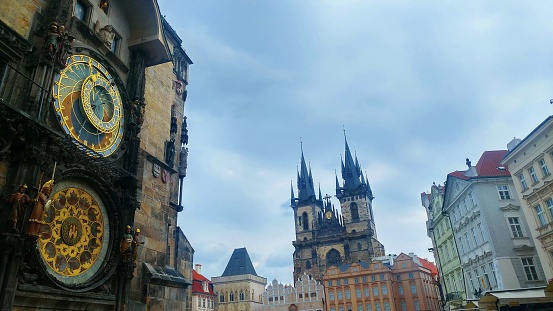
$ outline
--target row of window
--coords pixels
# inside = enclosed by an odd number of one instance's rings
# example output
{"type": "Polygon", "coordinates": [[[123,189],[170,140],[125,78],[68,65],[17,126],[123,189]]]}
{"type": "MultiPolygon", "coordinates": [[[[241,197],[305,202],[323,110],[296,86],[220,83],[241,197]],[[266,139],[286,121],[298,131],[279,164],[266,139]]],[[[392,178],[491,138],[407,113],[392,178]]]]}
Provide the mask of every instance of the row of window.
{"type": "MultiPolygon", "coordinates": [[[[472,192],[472,191],[468,193],[467,197],[464,197],[458,205],[452,209],[452,211],[451,216],[454,223],[455,223],[459,220],[465,215],[469,213],[473,208],[477,206],[477,202],[472,192]]],[[[505,199],[502,196],[502,192],[499,193],[501,199],[505,199]]],[[[504,187],[503,186],[507,187],[507,185],[501,185],[497,187],[504,187]]],[[[510,198],[508,194],[508,189],[507,192],[507,197],[510,198]]]]}
{"type": "MultiPolygon", "coordinates": [[[[335,286],[348,285],[349,283],[349,279],[341,279],[343,280],[337,279],[339,280],[331,280],[327,281],[328,286],[334,286],[333,284],[337,285],[335,286]]],[[[355,285],[361,283],[358,281],[362,280],[362,283],[367,283],[368,281],[368,277],[366,276],[361,277],[363,278],[355,277],[354,280],[355,285]]],[[[379,274],[378,278],[381,282],[387,280],[387,274],[379,274]]],[[[414,279],[414,273],[412,272],[407,273],[408,279],[414,279]]],[[[370,278],[371,278],[371,282],[376,282],[377,280],[377,276],[375,275],[371,275],[370,278]]],[[[402,278],[401,274],[396,274],[396,280],[402,280],[402,278]]]]}
{"type": "MultiPolygon", "coordinates": [[[[477,247],[486,242],[485,234],[482,223],[477,223],[476,227],[472,227],[463,234],[458,237],[459,246],[461,255],[468,253],[471,250],[477,247]]],[[[518,222],[518,217],[510,217],[512,218],[516,218],[518,222]]]]}
{"type": "MultiPolygon", "coordinates": [[[[548,177],[550,174],[548,167],[544,158],[542,158],[537,162],[541,172],[542,178],[542,179],[548,177]]],[[[531,180],[533,185],[539,182],[539,178],[534,167],[534,163],[532,163],[532,165],[526,169],[526,171],[531,180]]],[[[525,177],[524,171],[523,171],[517,176],[521,185],[522,190],[525,191],[529,188],[525,177]]],[[[553,157],[553,152],[552,155],[553,157]]]]}
{"type": "MultiPolygon", "coordinates": [[[[230,292],[229,294],[228,301],[233,302],[231,301],[235,301],[235,297],[236,293],[234,292],[230,292]]],[[[238,295],[238,299],[241,301],[245,300],[245,296],[243,292],[241,290],[238,295]]],[[[221,302],[225,302],[225,295],[226,294],[222,293],[220,294],[219,295],[219,301],[221,302]]],[[[252,291],[252,299],[253,301],[254,294],[252,291]]]]}
{"type": "MultiPolygon", "coordinates": [[[[376,302],[371,304],[369,303],[364,306],[362,305],[357,305],[357,311],[390,311],[391,309],[390,302],[386,302],[380,303],[381,302],[376,302]]],[[[407,311],[407,305],[405,301],[400,301],[400,310],[403,311],[407,311]]],[[[419,301],[414,301],[413,304],[413,310],[418,311],[420,311],[420,305],[419,301]]],[[[338,310],[341,311],[346,311],[344,307],[340,306],[338,310]]],[[[347,311],[352,311],[351,306],[347,306],[347,311]]],[[[332,307],[329,311],[336,311],[336,308],[332,307]]]]}
{"type": "Polygon", "coordinates": [[[213,309],[214,307],[214,299],[204,298],[198,298],[198,307],[201,308],[208,308],[213,309]]]}
{"type": "MultiPolygon", "coordinates": [[[[335,291],[329,291],[329,301],[340,300],[346,299],[351,299],[351,294],[350,290],[345,290],[343,294],[342,290],[334,292],[335,291]]],[[[380,294],[384,296],[388,295],[388,289],[386,285],[382,285],[380,288],[376,286],[372,286],[372,293],[373,297],[378,297],[380,294]]],[[[368,287],[364,287],[362,293],[361,289],[356,289],[355,292],[356,298],[362,298],[362,296],[366,297],[370,297],[370,290],[368,287]]],[[[417,294],[417,288],[415,284],[410,285],[411,294],[417,294]]],[[[402,285],[397,287],[399,295],[404,295],[404,290],[402,285]]]]}
{"type": "MultiPolygon", "coordinates": [[[[466,276],[466,280],[468,287],[469,292],[472,293],[478,290],[483,289],[494,289],[497,285],[497,278],[494,267],[492,262],[489,262],[487,265],[485,264],[480,265],[480,267],[474,267],[472,271],[467,271],[466,276]]],[[[455,287],[455,291],[460,291],[460,289],[456,287],[457,285],[456,281],[453,275],[453,279],[455,287]]],[[[459,279],[460,277],[460,273],[458,273],[459,279]]]]}

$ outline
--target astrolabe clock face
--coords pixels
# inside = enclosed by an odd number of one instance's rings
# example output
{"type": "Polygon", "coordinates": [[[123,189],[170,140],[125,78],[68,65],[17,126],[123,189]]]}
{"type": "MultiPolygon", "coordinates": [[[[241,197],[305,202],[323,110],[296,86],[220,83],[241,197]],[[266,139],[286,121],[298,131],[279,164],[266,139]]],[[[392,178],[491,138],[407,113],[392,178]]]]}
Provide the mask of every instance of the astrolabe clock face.
{"type": "Polygon", "coordinates": [[[54,107],[59,121],[64,131],[78,142],[79,146],[90,149],[100,156],[106,157],[114,153],[121,143],[124,129],[124,118],[123,107],[119,91],[114,78],[98,60],[86,55],[73,55],[67,59],[67,65],[55,78],[53,87],[54,107]]]}
{"type": "Polygon", "coordinates": [[[55,187],[54,194],[50,197],[51,201],[50,205],[45,211],[44,223],[41,227],[41,234],[38,240],[39,253],[49,275],[62,285],[67,286],[76,286],[85,283],[99,273],[107,254],[110,236],[110,225],[106,210],[98,194],[93,190],[80,183],[69,183],[65,182],[55,187]]]}

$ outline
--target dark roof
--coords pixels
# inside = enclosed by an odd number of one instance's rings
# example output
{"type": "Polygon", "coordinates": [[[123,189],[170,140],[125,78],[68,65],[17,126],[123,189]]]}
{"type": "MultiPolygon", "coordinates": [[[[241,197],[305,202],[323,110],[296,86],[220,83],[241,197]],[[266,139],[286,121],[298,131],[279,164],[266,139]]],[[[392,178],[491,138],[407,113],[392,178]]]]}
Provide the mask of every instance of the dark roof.
{"type": "Polygon", "coordinates": [[[244,275],[249,274],[257,276],[257,274],[254,268],[246,248],[239,248],[234,250],[228,263],[222,275],[223,277],[225,276],[244,275]]]}
{"type": "Polygon", "coordinates": [[[167,266],[164,267],[156,266],[147,263],[143,263],[146,273],[146,278],[149,283],[171,287],[186,288],[193,283],[184,277],[180,272],[171,267],[167,266]]]}

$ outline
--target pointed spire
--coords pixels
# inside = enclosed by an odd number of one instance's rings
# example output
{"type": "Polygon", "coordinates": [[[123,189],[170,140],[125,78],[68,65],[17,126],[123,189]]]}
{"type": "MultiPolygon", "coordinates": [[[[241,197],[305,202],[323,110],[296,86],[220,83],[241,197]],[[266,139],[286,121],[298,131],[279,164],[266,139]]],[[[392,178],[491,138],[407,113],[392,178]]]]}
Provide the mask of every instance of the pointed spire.
{"type": "Polygon", "coordinates": [[[311,199],[311,197],[315,198],[315,193],[312,178],[311,170],[307,168],[303,152],[303,147],[301,143],[301,158],[300,169],[298,173],[298,200],[303,201],[311,199]]]}
{"type": "Polygon", "coordinates": [[[357,165],[354,161],[350,151],[344,129],[345,149],[345,164],[343,161],[342,164],[343,168],[342,177],[344,180],[344,188],[347,190],[353,190],[358,188],[361,183],[360,178],[359,179],[360,173],[358,167],[358,162],[357,165]]]}
{"type": "Polygon", "coordinates": [[[318,200],[321,201],[322,201],[322,195],[320,185],[320,181],[319,183],[319,195],[318,200]]]}
{"type": "Polygon", "coordinates": [[[335,170],[336,186],[336,195],[342,194],[341,193],[341,189],[337,175],[336,171],[335,170]]]}
{"type": "Polygon", "coordinates": [[[290,203],[293,208],[295,205],[295,196],[294,194],[293,183],[291,179],[291,203],[290,203]]]}
{"type": "Polygon", "coordinates": [[[364,184],[366,183],[365,180],[362,170],[361,173],[361,183],[364,184]]]}

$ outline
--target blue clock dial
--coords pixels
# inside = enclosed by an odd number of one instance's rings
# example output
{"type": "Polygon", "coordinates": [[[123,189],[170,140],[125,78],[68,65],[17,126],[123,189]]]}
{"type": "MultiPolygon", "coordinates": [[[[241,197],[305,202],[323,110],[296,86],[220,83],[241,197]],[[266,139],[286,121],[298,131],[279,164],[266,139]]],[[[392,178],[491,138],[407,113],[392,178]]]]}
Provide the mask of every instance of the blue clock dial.
{"type": "Polygon", "coordinates": [[[122,142],[124,123],[123,107],[117,86],[113,83],[114,79],[104,66],[93,58],[85,55],[73,55],[67,60],[67,65],[56,77],[53,88],[54,106],[58,119],[64,131],[74,139],[80,147],[92,150],[99,156],[106,157],[114,153],[122,142]]]}

